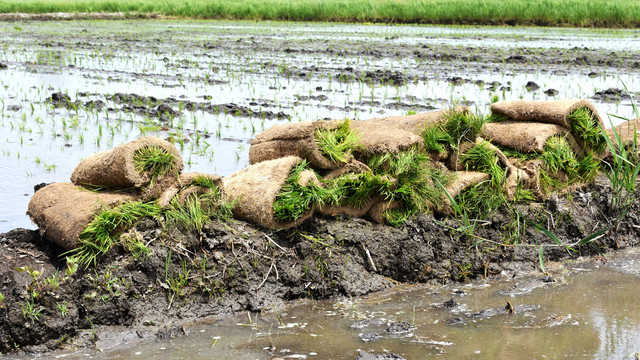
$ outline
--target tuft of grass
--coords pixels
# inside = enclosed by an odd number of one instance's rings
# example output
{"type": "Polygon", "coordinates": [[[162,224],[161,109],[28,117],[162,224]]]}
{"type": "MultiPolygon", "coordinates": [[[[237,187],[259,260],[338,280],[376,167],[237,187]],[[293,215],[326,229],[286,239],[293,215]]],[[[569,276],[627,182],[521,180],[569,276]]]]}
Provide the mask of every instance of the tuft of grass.
{"type": "Polygon", "coordinates": [[[476,138],[481,132],[485,121],[484,117],[467,112],[461,112],[449,111],[444,114],[446,120],[444,127],[445,132],[450,136],[452,141],[448,144],[454,149],[457,149],[462,142],[474,142],[476,138]]]}
{"type": "MultiPolygon", "coordinates": [[[[614,139],[606,138],[607,146],[612,155],[610,159],[603,162],[604,172],[611,184],[612,188],[612,195],[608,213],[618,219],[623,219],[630,210],[634,200],[637,186],[637,179],[640,174],[640,149],[638,145],[638,139],[635,126],[633,130],[634,134],[633,141],[629,146],[625,146],[620,136],[617,132],[610,118],[614,136],[614,139]]],[[[638,110],[634,102],[632,101],[637,116],[638,110]]]]}
{"type": "Polygon", "coordinates": [[[387,177],[370,173],[362,173],[360,174],[345,174],[333,180],[324,180],[327,185],[326,203],[333,205],[349,206],[360,209],[371,200],[376,195],[381,195],[385,198],[390,198],[394,184],[387,177]]]}
{"type": "Polygon", "coordinates": [[[111,209],[105,209],[95,216],[79,237],[79,247],[68,252],[77,259],[79,264],[87,267],[92,264],[95,265],[98,257],[108,252],[114,244],[119,242],[117,235],[126,228],[130,228],[143,217],[153,217],[159,214],[161,209],[156,203],[152,202],[148,203],[138,202],[125,202],[111,209]]]}
{"type": "Polygon", "coordinates": [[[442,187],[437,185],[439,183],[445,185],[449,183],[451,178],[447,172],[437,169],[431,165],[430,158],[425,154],[415,149],[411,149],[397,154],[386,153],[374,155],[367,160],[367,164],[375,174],[388,176],[396,179],[395,188],[386,195],[386,201],[397,201],[399,205],[396,209],[389,210],[385,215],[387,222],[395,226],[399,226],[405,223],[409,216],[419,213],[427,212],[431,206],[438,208],[444,204],[444,192],[442,187]]]}
{"type": "Polygon", "coordinates": [[[581,182],[590,182],[594,180],[600,169],[600,159],[591,152],[590,152],[579,160],[572,148],[564,137],[550,137],[545,144],[544,151],[541,156],[544,164],[542,169],[540,169],[540,179],[543,192],[548,193],[565,187],[569,185],[581,182]],[[567,175],[568,182],[559,180],[556,175],[563,172],[567,175]]]}
{"type": "Polygon", "coordinates": [[[149,173],[151,178],[151,184],[155,183],[156,180],[166,175],[175,169],[174,159],[174,155],[162,148],[157,146],[145,146],[135,151],[133,158],[135,170],[140,173],[149,173]]]}
{"type": "Polygon", "coordinates": [[[568,115],[568,119],[572,126],[574,135],[581,139],[588,148],[598,153],[602,153],[607,147],[606,136],[604,132],[600,127],[591,111],[588,109],[583,107],[574,111],[568,115]]]}
{"type": "Polygon", "coordinates": [[[346,119],[336,129],[318,129],[315,134],[316,143],[322,154],[333,162],[338,163],[346,163],[349,159],[350,154],[354,151],[360,148],[359,143],[359,135],[350,129],[350,120],[346,119]]]}
{"type": "Polygon", "coordinates": [[[300,185],[299,182],[302,172],[309,169],[307,162],[304,160],[291,170],[289,175],[274,202],[274,218],[280,222],[286,222],[298,220],[310,209],[318,205],[323,204],[328,195],[327,190],[320,186],[314,183],[310,183],[305,186],[300,185]]]}
{"type": "Polygon", "coordinates": [[[491,113],[485,120],[485,122],[489,123],[490,122],[501,122],[505,121],[510,120],[512,119],[503,114],[497,113],[491,113]]]}
{"type": "Polygon", "coordinates": [[[234,204],[224,200],[219,189],[210,178],[204,176],[195,178],[193,182],[197,185],[207,187],[212,190],[204,194],[193,194],[186,198],[184,204],[180,204],[177,198],[173,199],[164,214],[168,224],[180,226],[185,229],[201,232],[205,224],[212,219],[228,220],[232,218],[232,211],[234,204]]]}
{"type": "Polygon", "coordinates": [[[564,137],[555,136],[548,139],[545,144],[543,153],[541,157],[545,165],[545,169],[551,174],[555,174],[559,172],[564,171],[569,178],[573,179],[578,177],[578,161],[572,148],[564,137]]]}
{"type": "Polygon", "coordinates": [[[502,205],[508,202],[501,188],[496,189],[495,184],[490,181],[484,181],[469,188],[459,194],[455,199],[458,206],[468,218],[483,219],[500,208],[501,204],[502,205]]]}
{"type": "Polygon", "coordinates": [[[423,142],[426,151],[432,152],[436,152],[443,155],[447,150],[447,146],[454,142],[452,137],[446,131],[443,125],[437,124],[433,126],[427,126],[422,133],[423,142]]]}
{"type": "Polygon", "coordinates": [[[483,141],[465,152],[460,156],[460,160],[467,170],[477,171],[486,173],[490,175],[492,184],[498,189],[500,189],[506,175],[506,171],[499,165],[497,156],[494,151],[490,148],[490,143],[486,141],[483,141]]]}

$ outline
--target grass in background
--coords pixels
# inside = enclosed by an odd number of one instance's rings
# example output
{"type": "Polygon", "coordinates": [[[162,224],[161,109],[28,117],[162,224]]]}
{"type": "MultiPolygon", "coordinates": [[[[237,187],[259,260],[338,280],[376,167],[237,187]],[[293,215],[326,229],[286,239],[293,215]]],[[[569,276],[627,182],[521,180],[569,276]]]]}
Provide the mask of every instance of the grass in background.
{"type": "Polygon", "coordinates": [[[379,22],[388,23],[507,25],[520,25],[623,28],[632,28],[640,26],[640,3],[636,0],[565,0],[543,1],[507,0],[324,0],[252,0],[236,1],[214,0],[109,0],[5,0],[0,3],[0,13],[109,12],[140,13],[153,13],[171,16],[194,18],[303,21],[379,22]]]}

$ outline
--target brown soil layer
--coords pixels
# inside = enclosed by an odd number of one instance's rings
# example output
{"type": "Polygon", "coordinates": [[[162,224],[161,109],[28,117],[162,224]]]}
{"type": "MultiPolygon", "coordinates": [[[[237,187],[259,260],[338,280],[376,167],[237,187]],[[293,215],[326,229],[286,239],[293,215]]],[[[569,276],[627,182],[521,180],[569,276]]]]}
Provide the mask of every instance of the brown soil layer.
{"type": "Polygon", "coordinates": [[[5,296],[0,308],[0,351],[45,352],[61,348],[96,347],[178,335],[186,331],[183,326],[194,321],[241,311],[266,311],[300,298],[320,299],[358,296],[385,289],[400,283],[421,283],[438,284],[497,275],[518,276],[540,271],[538,253],[532,244],[545,244],[544,261],[601,254],[611,250],[637,245],[640,233],[638,217],[640,202],[636,201],[626,218],[616,220],[608,214],[612,189],[601,179],[595,184],[560,197],[552,196],[547,202],[504,208],[479,224],[471,236],[457,230],[461,225],[456,219],[427,215],[415,217],[402,228],[374,224],[362,219],[334,218],[313,218],[298,228],[272,233],[240,221],[208,223],[201,233],[164,228],[155,220],[142,220],[135,229],[153,251],[148,257],[134,259],[122,249],[115,249],[94,268],[82,269],[56,286],[44,280],[57,272],[63,274],[66,267],[62,249],[40,237],[37,231],[18,229],[0,235],[0,292],[5,296]],[[552,240],[523,219],[543,225],[567,245],[604,228],[613,228],[589,245],[576,247],[577,252],[569,252],[563,247],[554,247],[552,240]],[[516,223],[520,228],[519,246],[502,246],[486,240],[509,244],[515,241],[510,236],[516,223]],[[34,311],[41,315],[31,316],[24,312],[32,297],[27,290],[29,285],[39,295],[32,302],[34,311]],[[17,269],[24,266],[43,273],[35,280],[17,269]],[[514,210],[520,214],[520,223],[514,221],[514,210]],[[65,303],[67,310],[64,317],[60,305],[65,303]]]}

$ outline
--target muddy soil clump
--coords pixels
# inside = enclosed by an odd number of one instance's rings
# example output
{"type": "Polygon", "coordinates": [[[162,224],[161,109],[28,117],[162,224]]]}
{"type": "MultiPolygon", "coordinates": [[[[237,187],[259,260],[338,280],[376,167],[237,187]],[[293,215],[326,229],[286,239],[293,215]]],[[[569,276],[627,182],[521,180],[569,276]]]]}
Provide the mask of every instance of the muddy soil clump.
{"type": "Polygon", "coordinates": [[[141,238],[151,250],[150,255],[135,259],[121,248],[113,250],[94,267],[72,271],[73,265],[65,260],[64,251],[34,231],[18,229],[0,235],[0,293],[4,296],[0,302],[0,351],[44,352],[67,347],[103,347],[111,344],[182,335],[186,324],[209,317],[243,311],[266,311],[300,298],[319,299],[359,296],[389,288],[401,282],[439,284],[495,275],[516,276],[539,271],[538,249],[535,244],[544,245],[544,261],[559,260],[572,256],[586,256],[637,245],[640,233],[637,217],[640,202],[636,201],[625,218],[616,220],[609,215],[611,188],[601,179],[593,185],[541,203],[504,207],[470,232],[457,219],[424,214],[411,219],[405,226],[397,228],[344,217],[315,217],[295,229],[276,232],[266,231],[241,221],[222,222],[217,220],[207,223],[201,232],[164,226],[160,219],[143,219],[126,235],[141,238]],[[574,246],[575,252],[568,252],[564,246],[554,246],[552,240],[530,223],[539,224],[555,234],[565,244],[571,244],[601,229],[611,229],[589,245],[574,246]]]}

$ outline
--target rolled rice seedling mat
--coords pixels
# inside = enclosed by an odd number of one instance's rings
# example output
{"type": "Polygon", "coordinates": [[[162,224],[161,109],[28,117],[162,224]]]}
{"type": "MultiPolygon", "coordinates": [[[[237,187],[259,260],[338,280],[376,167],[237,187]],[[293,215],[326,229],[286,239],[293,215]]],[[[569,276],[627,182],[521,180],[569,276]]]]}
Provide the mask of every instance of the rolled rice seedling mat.
{"type": "Polygon", "coordinates": [[[601,129],[604,129],[604,124],[596,108],[591,102],[584,100],[573,99],[571,100],[541,101],[533,101],[517,100],[496,102],[491,105],[491,110],[493,114],[503,115],[510,120],[536,122],[560,125],[566,129],[570,129],[572,134],[580,147],[586,151],[593,150],[598,153],[606,152],[606,146],[601,129]]]}
{"type": "Polygon", "coordinates": [[[79,236],[93,219],[102,209],[114,207],[121,203],[137,200],[137,198],[129,194],[108,192],[94,192],[70,183],[55,183],[46,186],[35,193],[29,204],[27,214],[31,217],[32,221],[38,225],[40,233],[47,239],[67,250],[76,249],[79,244],[79,236]]]}
{"type": "Polygon", "coordinates": [[[275,125],[256,136],[252,141],[249,151],[249,160],[250,164],[256,164],[264,161],[276,159],[287,156],[296,156],[307,160],[312,168],[317,169],[329,170],[337,168],[351,161],[352,157],[348,149],[343,154],[336,154],[338,159],[332,159],[325,154],[319,145],[316,135],[318,131],[325,131],[325,133],[333,130],[338,131],[344,128],[345,121],[334,120],[328,121],[320,121],[296,123],[281,125],[275,125]]]}
{"type": "Polygon", "coordinates": [[[457,171],[452,173],[455,176],[453,180],[445,189],[450,196],[454,198],[463,191],[467,189],[472,186],[476,185],[484,181],[490,181],[490,175],[485,173],[470,171],[457,171]]]}
{"type": "MultiPolygon", "coordinates": [[[[277,221],[275,217],[274,204],[278,195],[288,179],[292,169],[304,160],[295,156],[287,156],[281,158],[259,162],[222,179],[225,196],[231,201],[235,202],[233,213],[235,217],[272,229],[285,229],[297,226],[313,215],[314,207],[309,208],[301,217],[294,221],[284,222],[277,221]]],[[[311,171],[306,170],[300,177],[299,185],[304,186],[310,183],[321,184],[316,175],[311,171]]]]}
{"type": "Polygon", "coordinates": [[[162,139],[151,137],[143,137],[118,146],[111,150],[95,154],[81,161],[72,173],[71,180],[75,185],[90,185],[117,188],[144,187],[149,185],[153,181],[159,181],[165,176],[175,176],[181,172],[183,168],[182,158],[174,145],[162,139]],[[151,156],[155,155],[155,150],[162,150],[161,159],[148,158],[143,160],[152,167],[140,169],[139,163],[140,154],[144,154],[151,149],[151,156]],[[162,164],[157,167],[153,167],[154,164],[162,164]],[[161,165],[164,169],[159,169],[161,165]]]}
{"type": "Polygon", "coordinates": [[[360,137],[359,146],[356,151],[356,158],[362,160],[374,154],[392,153],[396,153],[417,147],[421,148],[424,144],[421,136],[417,134],[397,128],[393,122],[385,122],[371,121],[351,121],[351,129],[360,137]]]}

